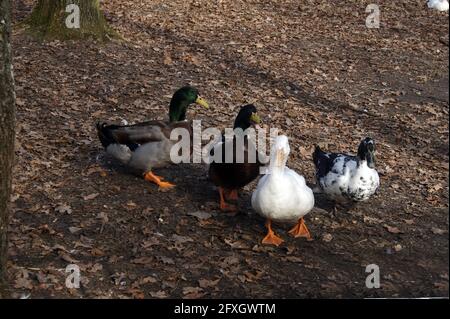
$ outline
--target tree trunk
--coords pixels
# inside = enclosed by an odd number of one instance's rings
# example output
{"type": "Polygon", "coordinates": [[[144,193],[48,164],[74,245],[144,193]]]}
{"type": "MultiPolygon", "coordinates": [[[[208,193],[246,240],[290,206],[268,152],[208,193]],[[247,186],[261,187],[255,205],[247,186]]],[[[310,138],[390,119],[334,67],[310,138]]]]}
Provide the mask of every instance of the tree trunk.
{"type": "Polygon", "coordinates": [[[30,33],[41,39],[57,39],[62,40],[92,38],[104,41],[116,35],[108,26],[100,9],[99,0],[39,0],[36,6],[33,10],[30,16],[25,22],[29,27],[30,33]],[[73,5],[78,6],[75,9],[73,5]]]}
{"type": "Polygon", "coordinates": [[[15,124],[15,99],[10,40],[11,27],[11,0],[0,0],[0,298],[6,296],[6,269],[7,243],[7,232],[9,220],[9,205],[11,189],[12,171],[14,156],[15,124]]]}

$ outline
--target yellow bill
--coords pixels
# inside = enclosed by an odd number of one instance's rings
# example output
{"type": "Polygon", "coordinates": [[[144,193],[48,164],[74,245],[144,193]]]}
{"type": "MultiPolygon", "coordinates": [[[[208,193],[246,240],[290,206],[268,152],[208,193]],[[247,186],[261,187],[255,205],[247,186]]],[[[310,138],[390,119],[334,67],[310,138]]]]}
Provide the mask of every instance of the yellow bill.
{"type": "Polygon", "coordinates": [[[197,104],[205,108],[209,108],[209,106],[206,100],[205,100],[201,97],[199,96],[195,102],[197,104]]]}
{"type": "Polygon", "coordinates": [[[250,118],[251,121],[256,124],[260,124],[261,122],[261,120],[258,114],[256,113],[252,113],[251,117],[250,118]]]}

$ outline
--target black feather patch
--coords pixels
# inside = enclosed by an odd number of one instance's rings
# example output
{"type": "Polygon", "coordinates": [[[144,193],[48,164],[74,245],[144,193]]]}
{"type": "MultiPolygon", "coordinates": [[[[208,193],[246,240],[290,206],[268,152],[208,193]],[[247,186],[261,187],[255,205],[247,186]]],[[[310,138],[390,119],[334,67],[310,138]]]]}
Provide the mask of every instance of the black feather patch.
{"type": "Polygon", "coordinates": [[[106,148],[111,144],[116,142],[109,129],[112,126],[109,126],[105,123],[103,123],[97,122],[96,126],[99,139],[104,148],[106,148]]]}

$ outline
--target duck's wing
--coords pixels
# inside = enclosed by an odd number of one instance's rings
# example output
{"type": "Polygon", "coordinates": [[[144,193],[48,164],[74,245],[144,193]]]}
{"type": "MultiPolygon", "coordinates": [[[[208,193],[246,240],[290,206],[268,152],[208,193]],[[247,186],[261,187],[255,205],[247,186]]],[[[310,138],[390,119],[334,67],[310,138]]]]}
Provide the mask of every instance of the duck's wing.
{"type": "Polygon", "coordinates": [[[287,167],[285,167],[284,173],[288,176],[292,178],[301,186],[306,186],[306,181],[304,177],[293,170],[287,167]]]}
{"type": "Polygon", "coordinates": [[[330,153],[322,151],[317,145],[313,154],[313,159],[316,169],[316,174],[319,179],[325,177],[331,172],[335,174],[340,175],[344,174],[344,170],[347,166],[347,162],[357,162],[357,157],[349,155],[340,153],[330,153]]]}
{"type": "Polygon", "coordinates": [[[318,179],[319,179],[327,175],[332,169],[334,160],[337,158],[337,154],[330,153],[322,151],[319,146],[316,146],[315,150],[313,154],[313,161],[315,165],[316,169],[316,175],[318,179]]]}
{"type": "Polygon", "coordinates": [[[128,146],[132,150],[136,149],[140,145],[151,142],[157,142],[166,138],[165,134],[168,124],[162,121],[149,121],[147,122],[131,125],[117,125],[97,124],[97,129],[99,138],[105,148],[112,144],[119,144],[128,146]]]}

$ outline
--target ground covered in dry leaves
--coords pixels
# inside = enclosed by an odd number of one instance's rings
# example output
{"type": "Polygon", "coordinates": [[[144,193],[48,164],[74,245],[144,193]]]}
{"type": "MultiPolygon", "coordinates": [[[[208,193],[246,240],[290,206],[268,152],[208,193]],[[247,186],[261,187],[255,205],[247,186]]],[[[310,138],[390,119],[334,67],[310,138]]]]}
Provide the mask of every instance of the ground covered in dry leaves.
{"type": "MultiPolygon", "coordinates": [[[[367,0],[334,3],[316,0],[250,1],[215,0],[137,1],[107,0],[102,5],[108,21],[125,39],[105,44],[90,42],[35,42],[15,26],[13,43],[18,108],[17,143],[9,269],[14,297],[112,298],[221,297],[301,298],[306,297],[391,297],[448,296],[448,83],[448,14],[427,9],[424,1],[384,1],[381,7],[381,29],[365,28],[367,0]],[[329,150],[355,152],[361,138],[371,135],[378,143],[377,163],[382,181],[380,192],[368,202],[332,216],[330,203],[318,195],[316,209],[305,218],[315,240],[294,240],[286,235],[290,226],[276,225],[276,230],[287,242],[278,248],[261,246],[265,222],[252,211],[248,199],[255,184],[249,185],[241,195],[239,213],[233,217],[218,211],[218,195],[201,164],[189,164],[157,171],[178,185],[172,192],[159,192],[156,187],[133,175],[104,155],[93,125],[97,120],[134,121],[165,117],[172,91],[188,82],[198,87],[211,106],[210,110],[191,107],[189,117],[203,120],[203,126],[231,127],[239,105],[254,101],[267,127],[278,127],[290,136],[292,153],[288,164],[314,183],[312,156],[313,145],[319,143],[329,150]],[[80,289],[65,288],[65,266],[75,263],[81,268],[82,284],[80,289]],[[365,266],[377,263],[381,273],[381,289],[366,289],[365,266]]],[[[30,13],[34,0],[15,0],[15,22],[19,22],[30,13]]]]}

